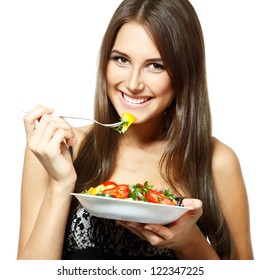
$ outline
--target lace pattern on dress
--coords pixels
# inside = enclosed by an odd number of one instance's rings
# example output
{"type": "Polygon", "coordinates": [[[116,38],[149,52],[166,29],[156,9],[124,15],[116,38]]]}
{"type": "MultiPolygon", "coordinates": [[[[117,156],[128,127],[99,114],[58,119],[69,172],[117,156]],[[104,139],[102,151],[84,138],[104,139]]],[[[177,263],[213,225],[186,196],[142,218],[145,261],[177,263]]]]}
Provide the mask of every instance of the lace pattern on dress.
{"type": "Polygon", "coordinates": [[[93,250],[97,256],[104,255],[110,256],[112,258],[122,258],[120,257],[138,258],[155,257],[159,259],[176,259],[176,258],[172,250],[166,249],[158,249],[150,244],[150,243],[140,238],[129,230],[118,224],[113,220],[95,217],[89,213],[83,208],[78,208],[74,214],[69,228],[66,251],[70,254],[73,252],[76,254],[84,251],[84,256],[87,260],[89,256],[93,257],[93,250]]]}

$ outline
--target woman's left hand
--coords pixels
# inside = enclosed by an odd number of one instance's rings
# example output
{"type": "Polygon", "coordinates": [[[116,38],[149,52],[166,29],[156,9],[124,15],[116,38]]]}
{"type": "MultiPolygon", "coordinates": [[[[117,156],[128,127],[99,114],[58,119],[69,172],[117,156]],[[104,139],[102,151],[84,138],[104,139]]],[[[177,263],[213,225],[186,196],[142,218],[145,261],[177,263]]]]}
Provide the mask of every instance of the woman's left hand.
{"type": "Polygon", "coordinates": [[[127,228],[140,237],[150,242],[150,244],[159,248],[166,248],[174,250],[180,250],[189,244],[193,238],[194,234],[193,233],[198,229],[196,225],[198,220],[202,214],[202,202],[197,199],[184,199],[182,204],[186,207],[191,207],[192,209],[184,214],[184,215],[174,222],[165,226],[161,225],[153,224],[145,224],[129,222],[125,222],[119,221],[118,223],[127,228]]]}

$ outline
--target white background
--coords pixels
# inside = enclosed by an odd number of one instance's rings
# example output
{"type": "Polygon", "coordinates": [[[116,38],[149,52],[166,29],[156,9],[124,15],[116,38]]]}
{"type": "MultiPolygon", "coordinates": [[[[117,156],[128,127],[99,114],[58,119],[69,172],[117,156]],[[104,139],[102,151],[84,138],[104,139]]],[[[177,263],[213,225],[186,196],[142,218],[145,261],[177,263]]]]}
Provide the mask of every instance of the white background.
{"type": "MultiPolygon", "coordinates": [[[[113,12],[121,0],[69,1],[46,0],[42,1],[16,0],[0,1],[0,88],[1,100],[0,104],[1,152],[1,199],[0,208],[1,222],[0,240],[1,256],[8,260],[15,260],[19,227],[20,188],[25,138],[21,110],[28,110],[39,103],[55,108],[56,112],[77,116],[93,116],[93,95],[95,82],[97,57],[102,36],[113,12]]],[[[259,129],[260,114],[257,99],[260,92],[259,87],[260,44],[258,39],[260,23],[257,0],[191,0],[199,16],[204,33],[206,50],[209,92],[213,118],[214,136],[233,148],[239,157],[247,187],[250,204],[252,239],[256,259],[260,258],[259,228],[258,223],[259,169],[260,148],[259,129]]]]}

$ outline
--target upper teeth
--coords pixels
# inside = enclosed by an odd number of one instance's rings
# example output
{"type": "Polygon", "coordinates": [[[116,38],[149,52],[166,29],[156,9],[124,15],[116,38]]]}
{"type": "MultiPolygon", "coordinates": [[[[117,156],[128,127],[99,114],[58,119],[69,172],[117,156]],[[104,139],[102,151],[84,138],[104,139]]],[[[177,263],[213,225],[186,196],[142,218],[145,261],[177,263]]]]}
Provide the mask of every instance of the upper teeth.
{"type": "Polygon", "coordinates": [[[145,97],[137,97],[133,98],[125,94],[123,94],[124,99],[128,102],[134,104],[140,104],[147,101],[149,98],[150,97],[143,98],[145,97]]]}

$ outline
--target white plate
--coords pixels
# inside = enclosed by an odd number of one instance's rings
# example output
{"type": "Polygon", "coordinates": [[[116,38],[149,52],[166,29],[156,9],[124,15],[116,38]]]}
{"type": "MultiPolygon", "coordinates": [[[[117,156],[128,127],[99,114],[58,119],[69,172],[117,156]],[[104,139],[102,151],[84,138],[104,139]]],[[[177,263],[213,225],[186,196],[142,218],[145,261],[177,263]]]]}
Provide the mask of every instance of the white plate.
{"type": "Polygon", "coordinates": [[[83,194],[75,193],[70,193],[77,198],[82,206],[91,214],[98,217],[119,220],[128,221],[151,224],[159,224],[163,225],[168,224],[176,220],[182,216],[186,212],[191,209],[186,207],[174,206],[152,203],[113,198],[83,194]]]}

